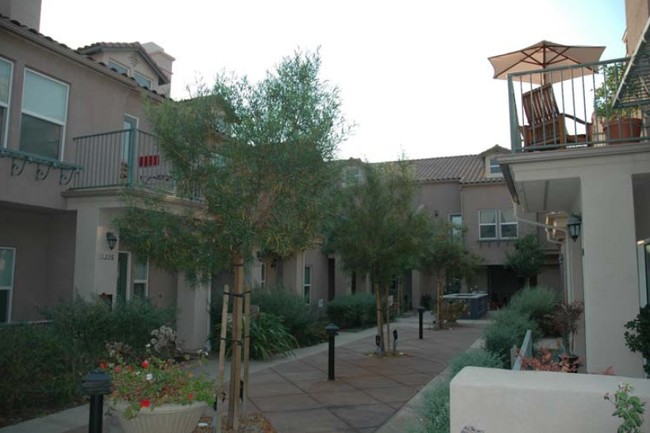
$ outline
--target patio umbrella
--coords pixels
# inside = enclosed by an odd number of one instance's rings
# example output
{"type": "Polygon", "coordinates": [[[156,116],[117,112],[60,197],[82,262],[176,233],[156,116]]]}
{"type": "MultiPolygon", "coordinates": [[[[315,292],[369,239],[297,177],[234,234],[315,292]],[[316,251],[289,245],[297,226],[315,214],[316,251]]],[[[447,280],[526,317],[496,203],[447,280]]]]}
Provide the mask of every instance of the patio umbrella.
{"type": "MultiPolygon", "coordinates": [[[[598,62],[605,48],[604,46],[578,46],[564,45],[544,40],[525,48],[488,58],[494,69],[494,79],[506,79],[509,74],[520,72],[525,72],[564,66],[573,66],[598,62]]],[[[515,79],[538,84],[561,81],[595,72],[592,67],[586,66],[577,71],[566,70],[519,76],[515,79]]]]}

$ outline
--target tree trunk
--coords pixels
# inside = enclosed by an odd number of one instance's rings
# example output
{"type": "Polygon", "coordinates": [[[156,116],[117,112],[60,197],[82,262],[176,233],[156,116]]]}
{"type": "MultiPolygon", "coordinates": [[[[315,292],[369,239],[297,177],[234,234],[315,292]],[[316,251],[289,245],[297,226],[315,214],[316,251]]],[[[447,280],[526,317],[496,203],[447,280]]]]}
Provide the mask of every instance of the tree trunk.
{"type": "Polygon", "coordinates": [[[387,346],[389,351],[392,351],[391,341],[390,320],[390,307],[388,299],[389,289],[388,285],[385,288],[385,295],[386,293],[385,300],[386,304],[385,308],[386,312],[386,332],[387,346]]]}
{"type": "Polygon", "coordinates": [[[244,279],[244,260],[242,254],[238,252],[233,255],[234,274],[233,301],[232,326],[232,345],[230,385],[227,426],[237,432],[240,414],[240,395],[242,340],[242,302],[244,279]]]}
{"type": "Polygon", "coordinates": [[[377,335],[379,336],[380,348],[380,355],[383,355],[384,351],[383,321],[382,319],[383,317],[382,311],[381,292],[375,281],[372,282],[375,294],[376,307],[377,311],[377,335]]]}
{"type": "Polygon", "coordinates": [[[445,328],[444,324],[444,320],[441,313],[442,309],[443,291],[442,277],[439,272],[436,279],[436,319],[438,326],[436,327],[440,330],[445,328]]]}

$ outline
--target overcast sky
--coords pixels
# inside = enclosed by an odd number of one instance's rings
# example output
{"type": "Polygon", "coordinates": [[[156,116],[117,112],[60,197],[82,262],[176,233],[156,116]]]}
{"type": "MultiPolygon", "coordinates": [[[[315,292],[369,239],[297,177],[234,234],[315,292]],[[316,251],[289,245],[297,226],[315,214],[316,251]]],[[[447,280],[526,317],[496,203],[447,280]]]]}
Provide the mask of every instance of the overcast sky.
{"type": "Polygon", "coordinates": [[[393,160],[403,154],[410,159],[478,153],[496,144],[510,148],[509,139],[506,82],[491,79],[493,71],[486,57],[525,47],[544,39],[559,43],[608,46],[602,59],[623,57],[624,53],[622,39],[625,28],[624,0],[451,0],[447,1],[319,0],[127,0],[42,0],[41,32],[73,48],[96,42],[155,42],[176,58],[173,68],[172,98],[183,98],[186,94],[186,87],[200,79],[209,84],[218,72],[224,71],[259,79],[282,58],[298,49],[313,51],[320,47],[323,78],[340,87],[345,117],[356,124],[355,133],[340,148],[339,157],[358,157],[373,161],[393,160]]]}

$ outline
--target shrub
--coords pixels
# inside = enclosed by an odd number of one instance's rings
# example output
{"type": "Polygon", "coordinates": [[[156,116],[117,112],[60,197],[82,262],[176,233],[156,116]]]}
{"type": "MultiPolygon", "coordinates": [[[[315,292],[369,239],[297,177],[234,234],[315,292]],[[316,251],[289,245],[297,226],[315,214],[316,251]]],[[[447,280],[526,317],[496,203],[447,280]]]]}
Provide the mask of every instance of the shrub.
{"type": "Polygon", "coordinates": [[[497,368],[501,367],[501,360],[493,354],[481,349],[471,349],[466,352],[460,354],[453,359],[450,364],[450,369],[449,378],[431,389],[426,391],[423,396],[423,404],[418,410],[419,417],[418,419],[419,423],[413,426],[409,429],[409,433],[448,433],[450,429],[450,382],[463,368],[468,366],[497,368]]]}
{"type": "MultiPolygon", "coordinates": [[[[291,335],[295,337],[300,347],[316,344],[327,340],[324,331],[325,323],[319,319],[319,311],[315,308],[305,304],[304,298],[287,290],[281,286],[271,288],[265,288],[257,287],[252,290],[251,299],[251,304],[259,306],[261,312],[274,315],[281,318],[283,324],[291,335]]],[[[223,291],[218,291],[217,296],[214,296],[211,308],[211,319],[214,327],[220,326],[223,301],[223,291]]],[[[212,345],[217,351],[218,345],[212,345]]]]}
{"type": "Polygon", "coordinates": [[[370,326],[376,323],[376,307],[374,295],[367,293],[358,293],[350,295],[337,297],[329,302],[327,306],[327,314],[330,320],[341,328],[349,328],[370,326]]]}
{"type": "Polygon", "coordinates": [[[450,365],[450,377],[454,377],[465,367],[469,366],[495,368],[502,368],[502,360],[494,354],[484,349],[471,349],[454,358],[450,365]]]}
{"type": "Polygon", "coordinates": [[[485,339],[485,349],[492,353],[501,359],[504,367],[509,366],[510,350],[513,346],[520,346],[528,329],[532,330],[533,336],[533,340],[539,333],[537,323],[522,314],[518,311],[507,308],[498,312],[494,320],[486,330],[484,337],[485,339]]]}
{"type": "Polygon", "coordinates": [[[544,287],[527,287],[522,290],[513,296],[508,305],[508,310],[513,310],[530,318],[537,323],[539,328],[544,335],[553,335],[553,330],[552,317],[560,300],[558,294],[555,290],[544,287]]]}
{"type": "MultiPolygon", "coordinates": [[[[261,312],[260,314],[252,317],[250,324],[250,359],[267,360],[276,354],[285,355],[291,353],[292,350],[298,347],[298,343],[295,337],[290,334],[283,322],[282,318],[273,314],[265,313],[261,312]]],[[[211,338],[213,346],[218,351],[221,326],[220,322],[213,327],[211,338]]],[[[226,343],[226,353],[229,358],[232,352],[232,340],[229,338],[226,343]]],[[[228,323],[228,328],[230,334],[232,323],[228,323]]]]}
{"type": "Polygon", "coordinates": [[[175,313],[173,309],[158,310],[147,300],[133,300],[111,309],[103,301],[89,302],[79,297],[70,302],[60,304],[40,311],[45,318],[53,321],[53,326],[55,330],[69,345],[68,349],[87,359],[94,366],[105,353],[105,346],[107,342],[120,341],[144,353],[145,347],[151,340],[151,331],[163,325],[173,324],[175,313]]]}
{"type": "MultiPolygon", "coordinates": [[[[650,305],[645,305],[640,311],[634,320],[628,322],[624,325],[626,329],[624,336],[627,347],[634,352],[638,352],[646,359],[650,358],[650,305]]],[[[644,370],[646,375],[650,375],[650,363],[646,362],[644,365],[644,370]]]]}
{"type": "Polygon", "coordinates": [[[151,338],[151,331],[173,320],[173,310],[157,310],[146,302],[138,301],[110,310],[103,302],[87,302],[79,298],[41,311],[43,315],[54,322],[46,325],[10,325],[0,327],[0,337],[3,343],[0,347],[0,369],[2,376],[0,383],[0,424],[21,418],[42,415],[45,407],[49,410],[63,408],[81,400],[80,385],[82,377],[97,366],[99,361],[106,356],[105,346],[108,341],[124,341],[144,351],[151,338]]]}

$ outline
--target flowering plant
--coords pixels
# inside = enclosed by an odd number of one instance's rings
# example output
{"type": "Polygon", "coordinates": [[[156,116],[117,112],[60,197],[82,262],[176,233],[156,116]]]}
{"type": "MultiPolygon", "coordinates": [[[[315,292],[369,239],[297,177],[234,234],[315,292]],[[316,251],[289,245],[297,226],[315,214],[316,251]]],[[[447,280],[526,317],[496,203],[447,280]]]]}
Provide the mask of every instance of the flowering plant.
{"type": "Polygon", "coordinates": [[[202,376],[197,376],[171,359],[163,360],[151,353],[148,346],[147,355],[142,361],[126,362],[120,353],[114,351],[110,354],[112,362],[101,362],[99,367],[112,376],[113,391],[108,397],[115,402],[124,400],[128,405],[124,413],[125,418],[135,418],[140,410],[147,409],[152,410],[156,407],[168,403],[186,405],[199,401],[210,403],[214,402],[216,389],[214,382],[202,376]]]}

